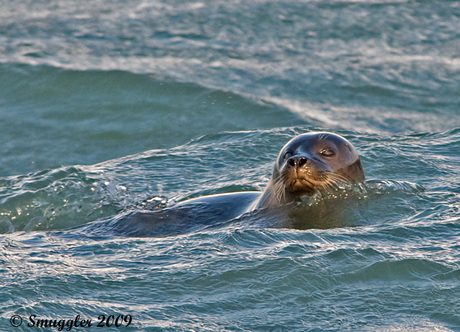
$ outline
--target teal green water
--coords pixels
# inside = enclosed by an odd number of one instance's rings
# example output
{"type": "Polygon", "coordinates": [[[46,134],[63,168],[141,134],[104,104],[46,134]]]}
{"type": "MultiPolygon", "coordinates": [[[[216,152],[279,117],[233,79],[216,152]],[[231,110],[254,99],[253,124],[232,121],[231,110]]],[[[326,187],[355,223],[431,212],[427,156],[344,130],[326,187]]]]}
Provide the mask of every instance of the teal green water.
{"type": "Polygon", "coordinates": [[[191,2],[167,1],[22,1],[0,2],[0,195],[0,331],[59,330],[28,326],[31,315],[48,320],[91,319],[94,326],[71,330],[208,331],[460,331],[460,4],[456,1],[234,1],[191,2]],[[336,131],[351,141],[360,154],[367,180],[359,196],[334,200],[329,215],[314,218],[307,229],[270,228],[278,216],[256,215],[214,229],[167,237],[128,237],[114,233],[110,226],[124,213],[138,209],[142,201],[155,195],[173,201],[215,193],[264,189],[279,150],[292,136],[312,130],[336,131]],[[99,315],[132,315],[130,326],[97,328],[99,315]],[[13,328],[9,319],[16,314],[23,318],[22,326],[13,328]]]}

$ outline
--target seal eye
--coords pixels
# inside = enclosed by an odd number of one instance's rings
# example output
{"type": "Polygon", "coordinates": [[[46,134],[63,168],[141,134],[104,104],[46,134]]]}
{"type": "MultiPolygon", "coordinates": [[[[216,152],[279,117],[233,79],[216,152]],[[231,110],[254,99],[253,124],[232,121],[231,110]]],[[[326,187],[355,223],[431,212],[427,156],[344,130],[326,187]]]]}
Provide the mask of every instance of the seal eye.
{"type": "Polygon", "coordinates": [[[285,153],[284,158],[285,160],[291,157],[292,155],[293,157],[293,153],[292,153],[288,151],[288,152],[285,153]]]}
{"type": "Polygon", "coordinates": [[[326,149],[322,149],[320,152],[321,155],[326,157],[330,157],[335,155],[335,153],[332,149],[328,148],[324,148],[326,149]]]}

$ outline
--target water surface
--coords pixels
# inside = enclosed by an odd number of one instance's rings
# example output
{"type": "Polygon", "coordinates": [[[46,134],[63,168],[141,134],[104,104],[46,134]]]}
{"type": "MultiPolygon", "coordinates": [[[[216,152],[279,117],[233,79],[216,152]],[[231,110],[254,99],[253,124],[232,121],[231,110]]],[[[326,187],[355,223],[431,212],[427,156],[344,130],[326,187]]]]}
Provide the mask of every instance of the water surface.
{"type": "Polygon", "coordinates": [[[37,328],[27,326],[30,314],[45,319],[73,319],[78,315],[97,324],[99,315],[132,315],[132,325],[108,330],[186,331],[460,331],[460,274],[459,270],[460,210],[460,60],[459,56],[460,4],[456,1],[232,1],[19,1],[0,3],[0,155],[0,267],[3,276],[0,289],[2,330],[29,331],[37,328]],[[359,152],[366,176],[365,191],[353,199],[337,198],[331,214],[301,229],[264,227],[278,217],[257,215],[216,228],[167,237],[131,237],[116,235],[108,226],[91,233],[97,223],[107,225],[154,195],[173,202],[203,195],[235,191],[264,190],[280,148],[295,135],[314,130],[335,131],[350,140],[359,152]],[[15,313],[24,319],[22,327],[12,328],[9,320],[15,313]]]}

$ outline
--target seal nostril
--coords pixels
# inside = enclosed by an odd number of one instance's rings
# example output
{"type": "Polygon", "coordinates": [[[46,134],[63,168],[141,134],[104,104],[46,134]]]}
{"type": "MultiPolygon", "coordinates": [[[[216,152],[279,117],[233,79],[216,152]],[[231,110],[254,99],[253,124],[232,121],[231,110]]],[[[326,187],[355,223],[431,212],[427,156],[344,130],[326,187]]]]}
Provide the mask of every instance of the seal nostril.
{"type": "Polygon", "coordinates": [[[301,167],[307,163],[307,158],[305,157],[297,157],[295,156],[288,159],[287,162],[290,166],[295,167],[293,166],[301,167]]]}
{"type": "Polygon", "coordinates": [[[300,157],[298,161],[298,167],[301,167],[307,163],[307,159],[304,157],[300,157]]]}

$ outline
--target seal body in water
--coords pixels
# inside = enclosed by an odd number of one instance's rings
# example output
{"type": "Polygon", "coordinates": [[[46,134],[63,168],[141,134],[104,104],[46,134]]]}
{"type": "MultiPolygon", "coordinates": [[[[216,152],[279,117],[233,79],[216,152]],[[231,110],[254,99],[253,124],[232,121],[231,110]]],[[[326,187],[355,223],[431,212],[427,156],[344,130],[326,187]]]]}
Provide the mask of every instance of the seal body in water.
{"type": "Polygon", "coordinates": [[[289,141],[281,150],[275,163],[273,172],[264,192],[242,192],[204,196],[184,201],[161,210],[136,212],[130,214],[122,223],[118,223],[121,232],[127,232],[131,235],[142,236],[163,236],[184,233],[200,229],[237,218],[247,213],[261,209],[274,208],[300,199],[305,196],[310,196],[318,192],[326,192],[345,182],[359,183],[364,181],[365,177],[357,151],[349,141],[336,134],[325,132],[313,132],[300,135],[289,141]]]}

